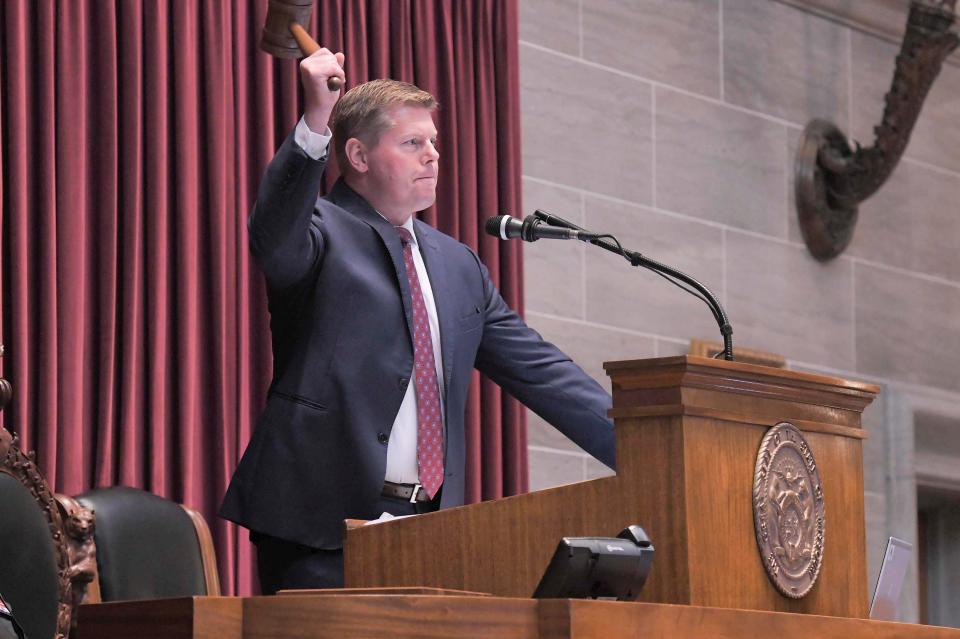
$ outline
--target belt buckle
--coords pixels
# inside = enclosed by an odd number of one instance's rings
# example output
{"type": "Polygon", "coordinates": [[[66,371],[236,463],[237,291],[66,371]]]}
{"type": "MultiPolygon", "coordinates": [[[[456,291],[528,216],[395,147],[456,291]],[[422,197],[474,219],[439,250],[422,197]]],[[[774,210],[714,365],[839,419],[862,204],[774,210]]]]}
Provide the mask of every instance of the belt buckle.
{"type": "Polygon", "coordinates": [[[418,483],[413,485],[413,489],[409,501],[412,504],[416,504],[417,500],[417,496],[422,489],[422,485],[418,483]]]}

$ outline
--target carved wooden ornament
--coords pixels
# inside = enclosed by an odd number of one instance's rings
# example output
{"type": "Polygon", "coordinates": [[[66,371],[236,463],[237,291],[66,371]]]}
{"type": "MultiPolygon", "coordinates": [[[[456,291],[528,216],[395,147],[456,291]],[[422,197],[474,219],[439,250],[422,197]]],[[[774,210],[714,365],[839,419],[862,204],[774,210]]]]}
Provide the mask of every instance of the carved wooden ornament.
{"type": "Polygon", "coordinates": [[[0,472],[11,475],[29,490],[46,519],[53,543],[58,574],[58,584],[59,596],[56,639],[65,639],[69,633],[72,613],[71,596],[71,585],[68,556],[62,520],[52,493],[36,466],[33,454],[24,454],[17,445],[17,437],[0,427],[0,472]]]}

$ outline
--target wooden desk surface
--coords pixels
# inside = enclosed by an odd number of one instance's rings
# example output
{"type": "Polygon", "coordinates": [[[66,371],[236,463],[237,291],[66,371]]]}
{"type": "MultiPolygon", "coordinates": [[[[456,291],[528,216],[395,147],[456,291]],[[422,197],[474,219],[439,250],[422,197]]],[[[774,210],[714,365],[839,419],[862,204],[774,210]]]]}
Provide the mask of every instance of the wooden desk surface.
{"type": "Polygon", "coordinates": [[[244,598],[232,597],[193,597],[182,598],[90,604],[80,605],[77,632],[79,639],[242,639],[244,598]]]}
{"type": "Polygon", "coordinates": [[[747,636],[756,639],[849,639],[861,638],[878,639],[960,639],[960,629],[805,614],[756,611],[669,604],[632,603],[578,600],[544,600],[539,604],[540,639],[607,637],[640,637],[647,639],[685,638],[694,639],[742,639],[747,636]]]}
{"type": "Polygon", "coordinates": [[[85,605],[80,608],[78,632],[81,639],[305,639],[389,637],[399,639],[463,638],[504,639],[570,639],[638,637],[653,639],[680,637],[695,639],[738,639],[745,637],[780,639],[850,639],[854,637],[937,639],[960,639],[960,630],[927,626],[824,616],[679,605],[577,600],[541,600],[496,597],[374,594],[366,595],[306,594],[299,596],[235,598],[203,597],[85,605]]]}

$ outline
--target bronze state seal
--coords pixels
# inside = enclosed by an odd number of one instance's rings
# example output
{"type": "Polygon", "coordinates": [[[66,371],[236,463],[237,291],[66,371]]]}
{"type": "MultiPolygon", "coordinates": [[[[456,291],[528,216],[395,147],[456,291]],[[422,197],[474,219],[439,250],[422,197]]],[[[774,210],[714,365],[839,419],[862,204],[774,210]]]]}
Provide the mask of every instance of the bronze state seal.
{"type": "Polygon", "coordinates": [[[798,599],[806,595],[815,584],[821,565],[824,542],[824,499],[822,487],[814,456],[807,442],[798,429],[790,423],[781,422],[769,430],[763,439],[757,456],[753,494],[753,502],[756,537],[762,562],[772,583],[785,596],[798,599]]]}

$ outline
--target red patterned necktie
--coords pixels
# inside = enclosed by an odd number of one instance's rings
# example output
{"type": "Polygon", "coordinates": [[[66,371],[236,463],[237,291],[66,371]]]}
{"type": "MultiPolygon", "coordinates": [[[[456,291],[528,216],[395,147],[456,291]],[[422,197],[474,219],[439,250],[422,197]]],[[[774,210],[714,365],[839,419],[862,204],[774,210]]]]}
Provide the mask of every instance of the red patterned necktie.
{"type": "Polygon", "coordinates": [[[429,319],[412,253],[412,235],[405,227],[395,227],[402,241],[407,277],[411,294],[413,310],[413,321],[414,373],[418,423],[417,451],[420,483],[431,499],[435,496],[443,481],[443,428],[436,368],[429,319]]]}

